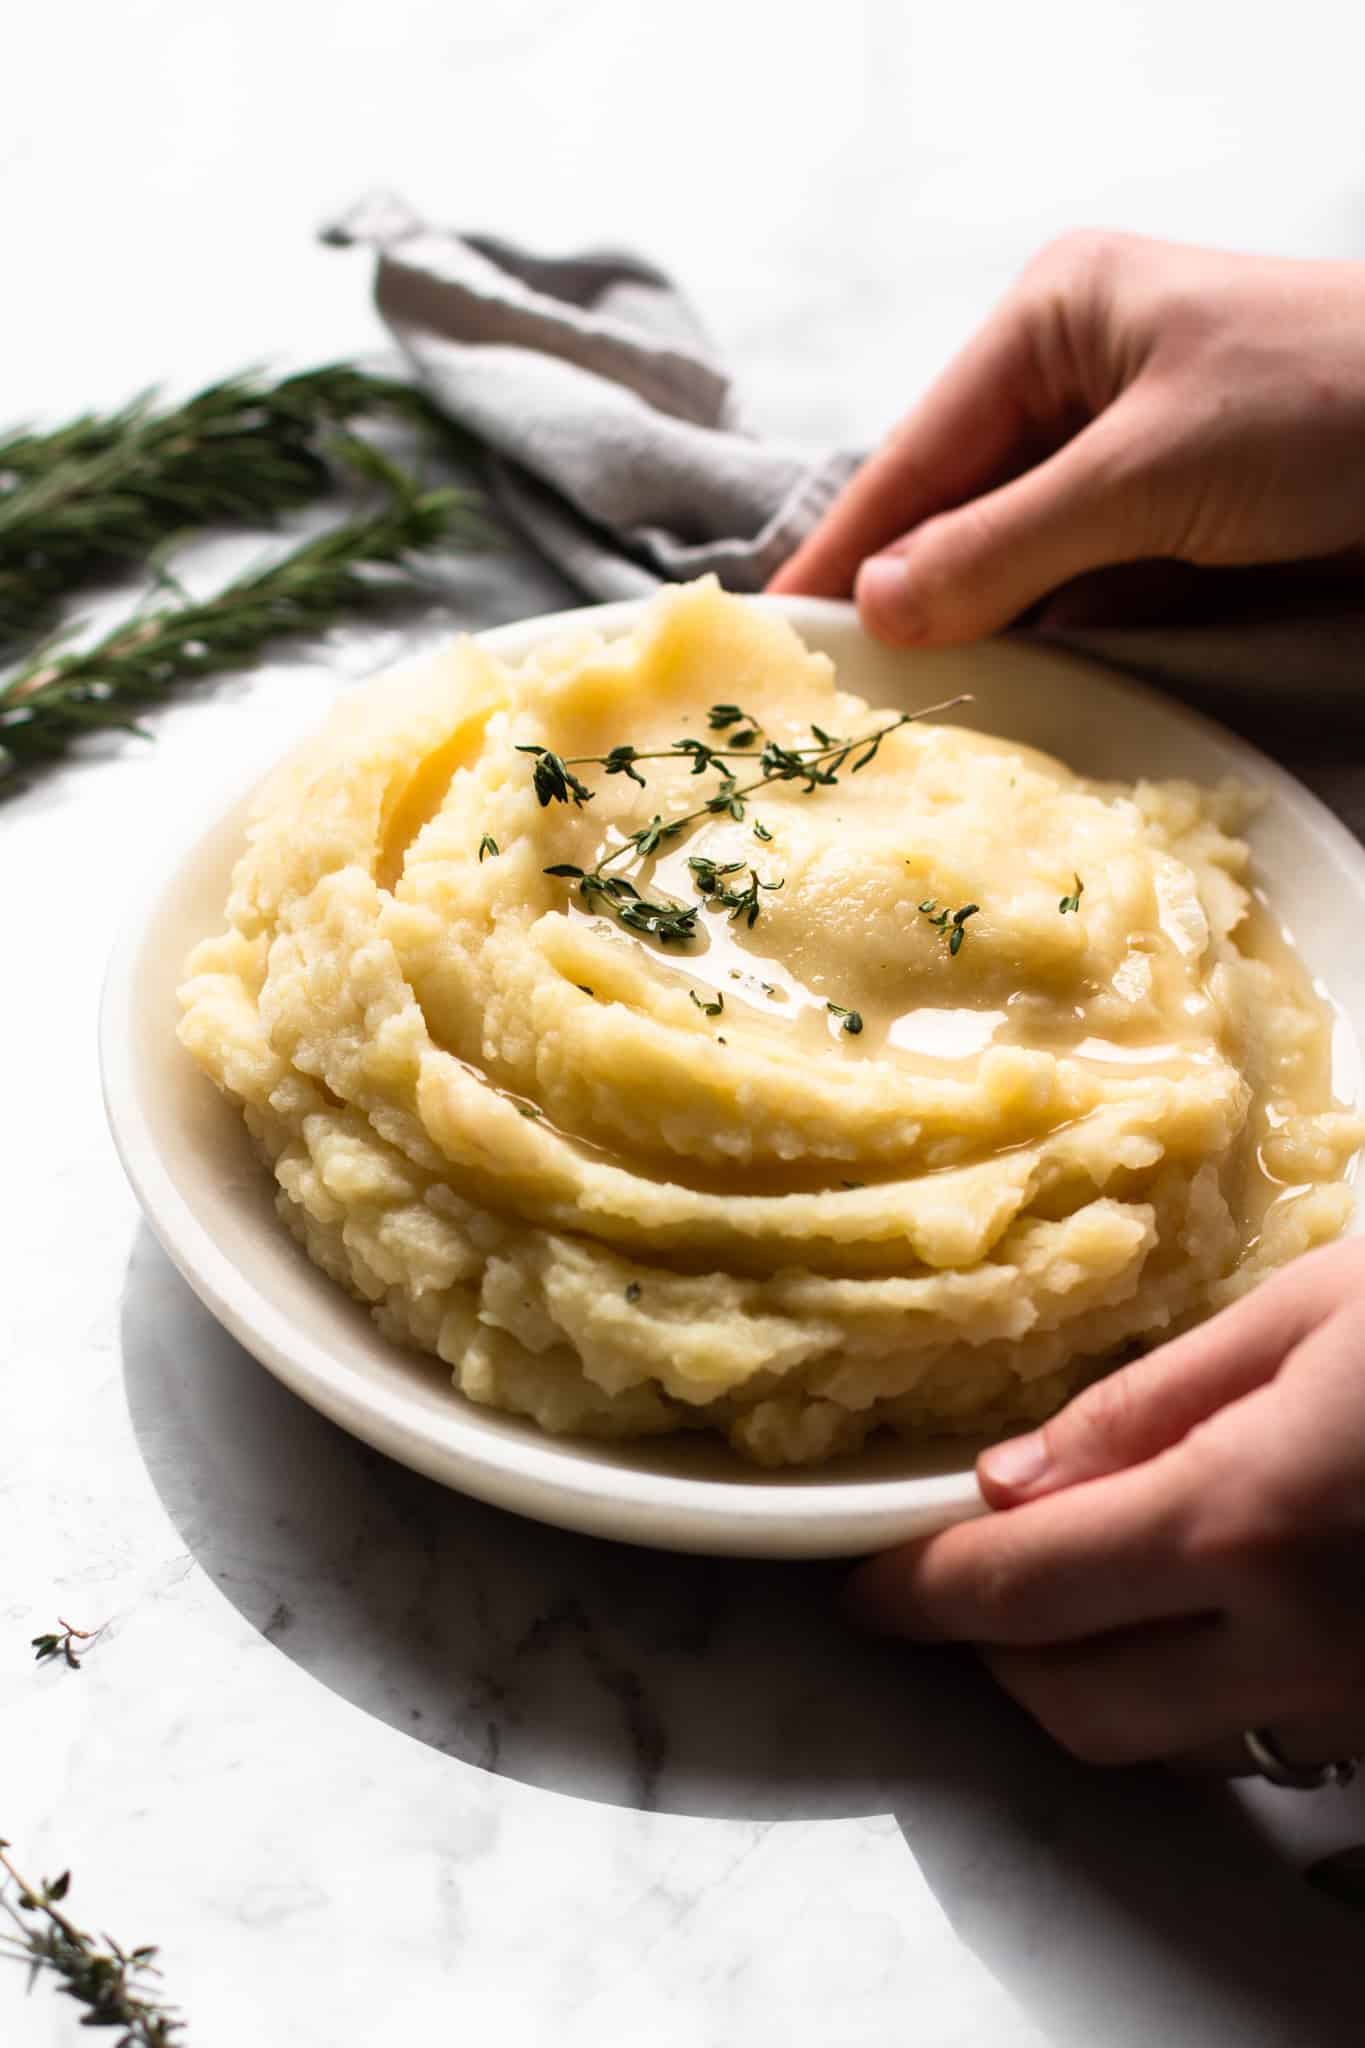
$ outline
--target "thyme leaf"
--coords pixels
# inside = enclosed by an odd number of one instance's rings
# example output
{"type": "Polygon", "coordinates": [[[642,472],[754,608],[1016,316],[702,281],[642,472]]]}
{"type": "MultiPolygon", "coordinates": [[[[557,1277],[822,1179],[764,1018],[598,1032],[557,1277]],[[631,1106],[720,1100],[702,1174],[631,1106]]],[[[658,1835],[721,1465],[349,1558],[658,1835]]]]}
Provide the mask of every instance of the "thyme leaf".
{"type": "Polygon", "coordinates": [[[960,952],[966,936],[965,928],[969,919],[979,913],[980,906],[972,902],[956,910],[941,909],[933,898],[921,902],[918,906],[919,911],[946,940],[950,956],[955,957],[960,952]]]}
{"type": "Polygon", "coordinates": [[[103,1634],[103,1626],[92,1630],[77,1629],[59,1617],[58,1628],[61,1633],[43,1633],[31,1639],[36,1661],[42,1662],[61,1657],[71,1669],[80,1669],[82,1653],[78,1654],[73,1646],[75,1642],[90,1643],[103,1634]]]}
{"type": "Polygon", "coordinates": [[[185,2029],[176,2008],[164,2000],[157,1989],[160,1977],[154,1944],[126,1949],[106,1934],[98,1940],[74,1924],[62,1907],[70,1888],[70,1871],[35,1884],[22,1876],[8,1855],[9,1843],[0,1839],[0,1908],[15,1931],[0,1933],[0,1952],[28,1963],[31,1981],[45,1970],[61,1979],[60,1990],[87,2009],[81,2026],[123,2029],[116,2048],[173,2048],[185,2029]]]}

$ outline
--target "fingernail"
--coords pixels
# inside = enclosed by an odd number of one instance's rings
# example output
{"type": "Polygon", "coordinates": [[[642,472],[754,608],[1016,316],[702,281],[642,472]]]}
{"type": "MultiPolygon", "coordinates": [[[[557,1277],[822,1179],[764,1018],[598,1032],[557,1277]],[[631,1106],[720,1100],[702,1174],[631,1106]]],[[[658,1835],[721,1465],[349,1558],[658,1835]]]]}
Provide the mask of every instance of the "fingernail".
{"type": "Polygon", "coordinates": [[[862,564],[856,580],[855,597],[872,630],[890,632],[901,643],[924,637],[925,625],[912,600],[909,568],[901,556],[885,554],[870,558],[862,564]]]}
{"type": "Polygon", "coordinates": [[[1051,1463],[1043,1431],[1036,1431],[998,1443],[983,1453],[977,1463],[980,1476],[1002,1491],[1021,1492],[1034,1487],[1047,1475],[1051,1463]]]}

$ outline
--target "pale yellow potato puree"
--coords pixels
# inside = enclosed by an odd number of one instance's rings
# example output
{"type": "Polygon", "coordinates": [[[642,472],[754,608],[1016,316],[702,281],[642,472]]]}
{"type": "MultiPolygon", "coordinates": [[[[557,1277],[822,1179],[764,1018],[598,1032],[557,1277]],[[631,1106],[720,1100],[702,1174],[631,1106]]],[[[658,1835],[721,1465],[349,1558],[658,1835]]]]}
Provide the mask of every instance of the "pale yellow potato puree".
{"type": "Polygon", "coordinates": [[[1094,786],[1042,754],[948,724],[903,724],[857,774],[847,759],[832,786],[776,781],[661,845],[606,866],[650,900],[695,911],[695,938],[679,946],[631,930],[547,865],[592,867],[657,816],[667,824],[719,792],[721,771],[677,756],[635,764],[646,786],[580,758],[762,731],[721,767],[751,782],[765,737],[792,749],[871,734],[895,717],[850,696],[786,623],[706,584],[665,591],[623,640],[581,630],[511,667],[468,638],[347,702],[264,788],[233,880],[224,933],[195,948],[182,991],[182,1042],[243,1113],[278,1184],[278,1212],[321,1267],[369,1306],[383,1331],[444,1359],[461,1394],[561,1432],[622,1436],[705,1428],[765,1466],[820,1461],[858,1446],[870,1432],[994,1431],[1048,1414],[1084,1375],[1206,1312],[1347,1221],[1345,1173],[1363,1126],[1331,1097],[1329,1011],[1248,891],[1243,795],[1180,783],[1094,786]],[[592,801],[540,803],[530,745],[570,758],[592,801]],[[689,859],[715,862],[740,912],[700,895],[689,859]],[[748,719],[711,729],[714,704],[739,705],[748,719]]]}

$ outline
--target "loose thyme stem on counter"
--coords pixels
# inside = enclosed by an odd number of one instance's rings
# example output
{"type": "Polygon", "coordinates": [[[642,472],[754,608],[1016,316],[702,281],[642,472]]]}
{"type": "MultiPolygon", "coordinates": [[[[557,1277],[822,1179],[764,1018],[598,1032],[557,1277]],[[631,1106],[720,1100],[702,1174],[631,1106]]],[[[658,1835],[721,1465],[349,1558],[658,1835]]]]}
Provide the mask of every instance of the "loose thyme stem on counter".
{"type": "Polygon", "coordinates": [[[75,1628],[59,1617],[58,1626],[60,1633],[45,1633],[30,1639],[36,1661],[43,1662],[61,1656],[71,1669],[80,1669],[81,1657],[73,1647],[74,1642],[91,1643],[103,1633],[103,1626],[89,1631],[75,1628]]]}
{"type": "Polygon", "coordinates": [[[81,2026],[123,2029],[114,2048],[174,2048],[185,2027],[175,2007],[164,2000],[154,1986],[160,1977],[154,1944],[127,1950],[104,1934],[99,1940],[75,1925],[61,1908],[70,1887],[70,1872],[36,1885],[23,1878],[8,1855],[9,1843],[0,1839],[0,1907],[16,1931],[0,1933],[0,1951],[29,1964],[31,1984],[44,1969],[61,1978],[61,1991],[88,2009],[81,2026]]]}
{"type": "Polygon", "coordinates": [[[446,438],[446,429],[424,396],[412,387],[340,363],[270,382],[248,374],[213,384],[181,404],[158,410],[146,396],[113,413],[85,415],[51,432],[14,431],[0,442],[0,643],[35,634],[49,621],[59,598],[111,572],[146,559],[171,538],[210,526],[270,524],[279,515],[325,495],[335,482],[321,440],[323,432],[375,414],[404,418],[446,438]]]}
{"type": "MultiPolygon", "coordinates": [[[[539,743],[520,743],[516,750],[534,757],[533,786],[541,806],[569,802],[580,809],[596,795],[573,771],[592,764],[647,787],[639,762],[689,759],[692,775],[714,772],[719,786],[704,803],[670,821],[658,814],[600,858],[591,871],[570,863],[556,863],[542,870],[548,875],[578,882],[578,893],[592,906],[608,912],[626,927],[673,944],[688,944],[696,935],[697,908],[643,897],[626,878],[605,872],[623,859],[652,857],[662,845],[689,832],[710,816],[726,815],[741,823],[747,816],[747,799],[756,791],[776,783],[802,782],[805,795],[836,784],[840,771],[855,753],[849,772],[854,774],[874,760],[884,739],[907,723],[951,710],[972,700],[966,693],[900,716],[874,731],[852,739],[835,738],[813,724],[814,746],[788,747],[766,736],[759,723],[735,704],[710,706],[707,723],[712,731],[740,725],[729,747],[715,747],[697,738],[683,738],[664,749],[640,750],[624,742],[599,755],[565,758],[539,743]],[[734,759],[753,759],[750,749],[762,737],[758,776],[743,783],[722,764],[734,759]]],[[[751,866],[745,886],[723,879],[746,870],[744,861],[722,865],[694,858],[688,862],[698,894],[753,927],[759,914],[759,892],[782,889],[784,880],[763,880],[751,866]]],[[[755,820],[754,835],[769,841],[773,834],[755,820]]]]}
{"type": "Polygon", "coordinates": [[[191,599],[136,615],[90,646],[65,653],[59,640],[40,650],[0,686],[0,783],[20,765],[61,754],[82,733],[101,728],[139,731],[129,716],[130,707],[161,698],[180,685],[245,665],[274,639],[314,633],[343,615],[372,606],[394,590],[394,579],[374,575],[379,570],[402,571],[413,557],[449,536],[471,512],[468,494],[451,488],[423,492],[370,449],[361,454],[358,444],[349,457],[396,492],[392,502],[379,512],[332,528],[202,600],[191,599]]]}

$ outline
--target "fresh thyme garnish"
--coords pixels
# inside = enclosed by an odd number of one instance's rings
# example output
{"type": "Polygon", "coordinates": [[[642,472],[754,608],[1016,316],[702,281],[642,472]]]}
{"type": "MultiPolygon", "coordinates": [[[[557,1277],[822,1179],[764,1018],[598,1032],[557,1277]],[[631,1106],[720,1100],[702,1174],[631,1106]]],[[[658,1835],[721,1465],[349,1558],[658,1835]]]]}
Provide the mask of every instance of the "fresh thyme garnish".
{"type": "Polygon", "coordinates": [[[279,515],[327,494],[334,481],[319,436],[326,430],[380,412],[414,418],[430,429],[441,417],[416,388],[337,363],[271,383],[241,375],[212,385],[179,405],[156,411],[146,397],[114,413],[83,416],[50,433],[14,432],[0,443],[0,642],[43,628],[59,598],[122,566],[146,559],[165,542],[199,527],[271,523],[279,515]]]}
{"type": "Polygon", "coordinates": [[[717,992],[714,1000],[704,1000],[698,996],[695,990],[689,989],[689,995],[694,1005],[708,1017],[716,1017],[722,1015],[724,1008],[724,997],[722,993],[717,992]]]}
{"type": "Polygon", "coordinates": [[[864,1022],[860,1013],[855,1010],[848,1009],[831,1001],[826,1006],[829,1013],[840,1020],[843,1031],[852,1036],[860,1035],[864,1028],[864,1022]]]}
{"type": "Polygon", "coordinates": [[[61,1656],[70,1668],[80,1669],[81,1657],[73,1647],[75,1641],[90,1643],[102,1633],[102,1627],[91,1630],[81,1630],[72,1626],[59,1617],[59,1633],[45,1633],[31,1639],[31,1646],[35,1652],[36,1661],[41,1662],[61,1656]]]}
{"type": "Polygon", "coordinates": [[[642,1289],[640,1283],[633,1281],[628,1283],[624,1291],[624,1299],[631,1304],[638,1302],[641,1297],[642,1289]]]}
{"type": "MultiPolygon", "coordinates": [[[[641,761],[690,759],[694,776],[715,771],[719,784],[707,801],[671,821],[658,814],[601,857],[591,871],[567,862],[544,867],[546,875],[574,881],[588,906],[607,912],[628,928],[672,944],[687,945],[695,937],[698,911],[688,906],[645,898],[630,882],[605,871],[627,857],[647,858],[709,817],[726,814],[739,823],[746,819],[745,799],[756,790],[778,782],[802,782],[806,795],[835,783],[844,764],[856,753],[850,772],[856,772],[874,760],[885,738],[904,725],[970,701],[965,695],[900,716],[872,732],[847,741],[821,733],[812,747],[787,747],[765,737],[755,779],[742,783],[723,763],[764,736],[762,727],[737,704],[713,704],[708,713],[709,729],[723,732],[740,723],[729,748],[715,748],[698,738],[681,738],[666,748],[641,751],[624,742],[599,755],[564,758],[539,743],[517,743],[517,750],[534,756],[533,786],[541,806],[570,801],[579,809],[595,795],[572,771],[595,764],[609,774],[623,773],[642,786],[647,784],[637,767],[641,761]]],[[[722,878],[742,872],[746,864],[689,860],[696,889],[710,904],[745,918],[750,929],[759,917],[759,892],[780,890],[784,880],[763,881],[750,866],[748,884],[729,883],[722,878]]],[[[755,824],[756,836],[771,840],[771,833],[755,824]]]]}
{"type": "Polygon", "coordinates": [[[497,841],[492,835],[485,833],[480,840],[478,851],[478,861],[481,865],[485,858],[490,856],[497,857],[500,851],[497,841]]]}
{"type": "Polygon", "coordinates": [[[687,864],[693,876],[693,885],[708,903],[728,911],[732,923],[743,917],[751,930],[759,914],[759,891],[776,892],[784,886],[784,880],[763,881],[755,869],[740,861],[719,865],[705,858],[689,857],[687,864]],[[727,882],[727,877],[747,872],[749,879],[745,884],[727,882]]]}
{"type": "Polygon", "coordinates": [[[536,756],[533,778],[534,789],[541,806],[545,807],[554,801],[567,801],[571,798],[578,807],[592,800],[592,793],[580,779],[573,774],[561,757],[542,745],[531,743],[518,745],[516,750],[536,756]]]}
{"type": "Polygon", "coordinates": [[[752,829],[755,838],[766,843],[772,841],[773,835],[759,820],[755,820],[752,829]]]}
{"type": "Polygon", "coordinates": [[[974,903],[970,903],[955,911],[940,909],[934,898],[919,903],[918,909],[947,940],[949,953],[954,957],[959,953],[964,942],[966,922],[979,912],[980,906],[974,903]]]}
{"type": "Polygon", "coordinates": [[[364,464],[394,489],[394,501],[376,514],[338,526],[303,543],[269,565],[240,577],[210,597],[143,611],[86,647],[64,652],[59,641],[40,649],[0,686],[0,782],[20,764],[60,755],[77,736],[97,728],[141,731],[129,718],[129,707],[163,697],[176,686],[247,665],[274,639],[315,633],[342,613],[372,606],[395,587],[393,579],[373,576],[373,570],[403,570],[414,556],[447,537],[467,510],[467,494],[450,488],[419,493],[402,473],[368,450],[364,464]]]}
{"type": "Polygon", "coordinates": [[[1063,897],[1059,904],[1059,912],[1064,915],[1068,913],[1078,913],[1080,908],[1080,902],[1085,886],[1079,875],[1074,875],[1073,879],[1075,884],[1074,893],[1063,897]]]}
{"type": "Polygon", "coordinates": [[[524,1118],[532,1120],[540,1118],[542,1111],[534,1104],[517,1102],[515,1106],[518,1113],[524,1118]]]}
{"type": "Polygon", "coordinates": [[[70,1872],[34,1885],[22,1877],[8,1855],[9,1843],[0,1839],[0,1906],[16,1931],[0,1933],[0,1949],[30,1966],[30,1985],[45,1968],[62,1979],[61,1990],[87,2009],[81,2026],[123,2029],[115,2048],[172,2048],[185,2027],[175,2008],[160,1997],[153,1981],[160,1978],[153,1944],[126,1950],[105,1934],[100,1945],[93,1936],[77,1927],[61,1909],[70,1887],[70,1872]]]}

